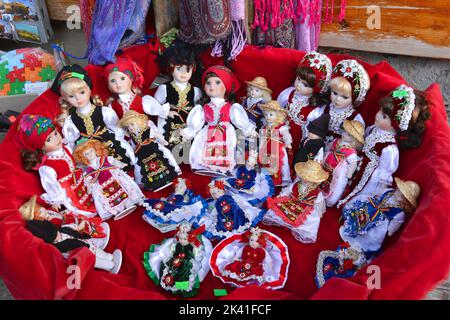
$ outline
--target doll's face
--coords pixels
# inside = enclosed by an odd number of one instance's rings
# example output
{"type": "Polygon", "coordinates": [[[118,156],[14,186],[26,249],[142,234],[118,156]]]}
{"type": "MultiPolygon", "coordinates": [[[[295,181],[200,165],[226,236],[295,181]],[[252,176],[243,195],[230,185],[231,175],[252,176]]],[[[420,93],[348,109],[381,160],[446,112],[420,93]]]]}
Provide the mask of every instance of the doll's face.
{"type": "Polygon", "coordinates": [[[184,194],[187,188],[185,183],[184,180],[181,180],[180,182],[175,185],[175,193],[178,194],[184,194]]]}
{"type": "Polygon", "coordinates": [[[308,85],[306,81],[298,77],[297,77],[294,83],[295,90],[299,93],[304,96],[311,96],[313,93],[313,88],[308,85]]]}
{"type": "Polygon", "coordinates": [[[251,86],[248,86],[247,91],[248,96],[254,99],[262,98],[263,96],[263,90],[257,87],[253,86],[249,85],[251,86]]]}
{"type": "Polygon", "coordinates": [[[277,112],[270,110],[267,110],[263,111],[264,116],[267,121],[267,122],[271,123],[275,123],[277,120],[277,112]]]}
{"type": "Polygon", "coordinates": [[[83,156],[90,162],[92,162],[97,158],[96,151],[94,148],[88,148],[83,151],[83,156]]]}
{"type": "Polygon", "coordinates": [[[182,83],[187,83],[191,79],[193,71],[193,68],[189,66],[185,65],[178,65],[174,67],[172,74],[172,75],[174,79],[175,80],[182,83]]]}
{"type": "Polygon", "coordinates": [[[347,132],[348,131],[342,130],[342,135],[341,133],[342,139],[345,143],[346,142],[350,143],[353,142],[354,138],[347,132]]]}
{"type": "Polygon", "coordinates": [[[251,235],[249,238],[249,244],[251,248],[255,249],[259,247],[260,245],[258,241],[258,238],[260,238],[256,235],[251,235]]]}
{"type": "Polygon", "coordinates": [[[127,126],[127,129],[132,133],[138,135],[146,126],[145,120],[140,120],[140,119],[129,123],[127,126]]]}
{"type": "Polygon", "coordinates": [[[108,79],[108,86],[111,92],[118,94],[126,94],[130,92],[132,87],[132,82],[128,75],[119,71],[114,71],[109,74],[108,79]]]}
{"type": "Polygon", "coordinates": [[[89,87],[90,86],[84,85],[79,88],[75,88],[69,92],[61,91],[61,97],[68,103],[74,107],[78,108],[80,107],[84,107],[89,104],[90,100],[91,91],[89,87]]]}
{"type": "Polygon", "coordinates": [[[62,142],[63,140],[61,135],[58,130],[54,130],[47,138],[44,145],[42,149],[45,153],[47,153],[59,150],[62,148],[62,142]]]}
{"type": "Polygon", "coordinates": [[[178,235],[178,242],[183,246],[185,246],[189,244],[188,238],[188,234],[185,232],[179,232],[178,235]]]}
{"type": "Polygon", "coordinates": [[[218,199],[219,198],[225,194],[224,190],[223,190],[215,187],[213,187],[211,188],[210,189],[211,196],[215,199],[218,199]]]}
{"type": "Polygon", "coordinates": [[[340,109],[348,107],[352,102],[352,97],[343,90],[342,89],[335,86],[331,86],[331,101],[335,107],[340,109]]]}
{"type": "Polygon", "coordinates": [[[46,209],[40,206],[36,205],[35,219],[38,220],[47,220],[49,219],[49,215],[46,209]]]}
{"type": "Polygon", "coordinates": [[[191,229],[191,225],[188,223],[182,223],[179,228],[179,231],[182,233],[188,233],[191,229]]]}
{"type": "Polygon", "coordinates": [[[394,131],[390,117],[387,115],[380,109],[376,115],[375,118],[375,125],[379,128],[386,131],[394,131]]]}
{"type": "Polygon", "coordinates": [[[205,93],[211,98],[223,98],[225,97],[226,89],[224,84],[220,78],[216,77],[211,77],[206,80],[204,87],[205,93]]]}

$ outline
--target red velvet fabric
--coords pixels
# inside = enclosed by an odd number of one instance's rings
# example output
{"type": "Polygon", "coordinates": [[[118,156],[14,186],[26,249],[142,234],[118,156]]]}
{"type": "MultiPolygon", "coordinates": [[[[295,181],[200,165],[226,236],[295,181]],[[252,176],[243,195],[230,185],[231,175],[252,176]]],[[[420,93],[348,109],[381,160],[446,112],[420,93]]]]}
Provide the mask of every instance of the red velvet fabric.
{"type": "MultiPolygon", "coordinates": [[[[328,209],[321,222],[317,242],[313,244],[303,244],[295,240],[290,231],[276,227],[263,227],[281,237],[288,246],[291,262],[287,284],[283,289],[274,291],[253,287],[236,289],[224,284],[210,273],[202,283],[197,299],[215,299],[213,289],[226,288],[229,294],[224,298],[235,299],[420,299],[441,280],[445,278],[449,270],[450,250],[449,216],[447,207],[450,196],[450,134],[443,101],[438,85],[433,84],[426,91],[432,103],[432,119],[428,123],[423,145],[420,149],[401,153],[400,167],[396,175],[402,178],[417,181],[422,189],[419,206],[414,214],[408,216],[405,225],[384,244],[384,252],[372,264],[379,266],[381,273],[381,288],[369,290],[365,284],[371,274],[362,270],[355,277],[348,279],[333,279],[318,291],[314,281],[317,257],[320,251],[335,249],[340,242],[338,231],[338,210],[328,209]]],[[[115,275],[93,268],[94,258],[86,248],[74,252],[69,260],[65,260],[56,248],[35,237],[26,229],[18,211],[19,206],[33,195],[43,193],[38,174],[34,172],[28,173],[22,169],[19,150],[13,139],[17,132],[17,121],[10,130],[0,148],[0,276],[16,299],[173,299],[174,297],[155,286],[147,275],[141,262],[143,254],[151,244],[160,242],[166,237],[141,219],[141,209],[120,221],[110,221],[111,239],[105,251],[110,252],[119,247],[123,252],[123,264],[119,274],[115,275]],[[68,276],[67,267],[71,264],[79,265],[81,273],[81,289],[68,289],[66,284],[68,276]]],[[[287,49],[280,49],[247,47],[231,65],[240,81],[250,80],[257,76],[265,76],[275,96],[294,81],[296,65],[305,53],[287,49]]],[[[378,100],[404,81],[398,73],[385,61],[373,66],[363,62],[369,73],[373,85],[360,109],[367,124],[371,124],[378,109],[378,100]]],[[[145,79],[144,88],[148,88],[158,71],[154,61],[156,45],[144,45],[126,50],[128,55],[139,63],[144,69],[145,79]]],[[[53,117],[58,113],[57,96],[48,90],[27,107],[26,112],[53,117]]],[[[102,67],[88,66],[88,70],[93,79],[94,91],[105,99],[109,96],[102,75],[102,67]]],[[[199,176],[193,176],[188,167],[182,166],[184,176],[192,178],[194,191],[205,195],[205,186],[210,178],[199,176]]],[[[168,189],[156,194],[147,193],[151,198],[166,195],[173,190],[168,189]]],[[[347,56],[329,55],[334,65],[347,56]]],[[[208,57],[204,59],[206,66],[218,61],[208,57]]]]}

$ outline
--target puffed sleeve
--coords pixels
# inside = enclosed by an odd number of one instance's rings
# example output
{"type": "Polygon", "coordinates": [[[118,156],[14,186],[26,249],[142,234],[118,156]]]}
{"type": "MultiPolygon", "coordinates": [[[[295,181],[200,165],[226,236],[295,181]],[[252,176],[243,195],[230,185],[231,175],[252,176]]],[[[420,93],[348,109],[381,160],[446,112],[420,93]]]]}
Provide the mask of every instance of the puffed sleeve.
{"type": "Polygon", "coordinates": [[[65,121],[63,126],[62,131],[64,138],[64,143],[66,144],[73,150],[75,145],[75,141],[77,141],[78,140],[80,136],[80,132],[71,119],[70,115],[65,121]]]}
{"type": "Polygon", "coordinates": [[[158,102],[158,103],[162,105],[162,104],[166,103],[167,99],[167,86],[164,84],[163,84],[159,86],[154,95],[154,97],[158,102]]]}
{"type": "Polygon", "coordinates": [[[363,126],[365,128],[366,125],[364,120],[361,114],[358,113],[354,119],[355,120],[359,121],[363,126]]]}
{"type": "Polygon", "coordinates": [[[288,100],[291,93],[294,89],[294,87],[288,87],[280,93],[277,99],[278,102],[282,108],[286,108],[287,104],[288,104],[288,100]]]}
{"type": "Polygon", "coordinates": [[[247,113],[243,107],[239,104],[235,103],[231,106],[230,113],[231,122],[244,133],[245,136],[249,136],[251,132],[255,130],[256,126],[252,123],[249,120],[247,113]]]}
{"type": "Polygon", "coordinates": [[[380,157],[378,166],[376,170],[378,175],[379,180],[387,185],[391,185],[393,181],[392,174],[398,169],[399,161],[399,151],[396,145],[389,145],[383,149],[382,153],[380,157]]]}
{"type": "Polygon", "coordinates": [[[358,162],[359,158],[357,154],[358,153],[353,153],[349,155],[346,159],[347,162],[349,163],[353,163],[358,162]]]}
{"type": "Polygon", "coordinates": [[[372,130],[375,126],[376,125],[370,125],[372,126],[366,127],[365,131],[365,135],[366,137],[370,134],[372,130]]]}
{"type": "Polygon", "coordinates": [[[149,95],[146,95],[142,97],[142,104],[144,112],[149,115],[156,116],[166,119],[170,110],[170,104],[168,103],[163,103],[165,104],[160,103],[157,99],[149,95]]]}
{"type": "Polygon", "coordinates": [[[284,126],[280,127],[280,132],[283,138],[284,143],[287,145],[291,145],[292,143],[292,137],[289,131],[289,127],[287,126],[284,126]]]}
{"type": "Polygon", "coordinates": [[[46,193],[42,194],[41,197],[44,201],[51,205],[65,205],[66,191],[62,188],[57,180],[57,175],[56,171],[52,168],[47,166],[43,166],[39,168],[39,172],[41,183],[46,193]]]}
{"type": "Polygon", "coordinates": [[[194,87],[194,102],[197,103],[203,96],[203,94],[200,88],[196,87],[194,87]]]}
{"type": "Polygon", "coordinates": [[[116,133],[119,137],[123,137],[125,133],[123,129],[119,126],[119,118],[116,113],[112,108],[104,107],[102,107],[102,112],[103,120],[107,128],[116,133]]]}
{"type": "Polygon", "coordinates": [[[322,192],[319,192],[319,193],[316,199],[315,198],[314,208],[318,214],[322,217],[326,210],[326,205],[325,198],[322,192]]]}
{"type": "Polygon", "coordinates": [[[391,236],[399,229],[405,220],[405,213],[402,211],[394,216],[392,220],[390,220],[388,227],[388,235],[391,236]]]}
{"type": "Polygon", "coordinates": [[[307,118],[307,124],[308,124],[312,121],[318,118],[323,114],[325,107],[325,106],[319,106],[310,112],[307,118]]]}
{"type": "Polygon", "coordinates": [[[187,127],[181,130],[181,134],[187,139],[193,139],[195,135],[203,126],[205,122],[205,118],[204,113],[203,106],[199,105],[196,105],[189,113],[188,117],[187,118],[187,127]]]}

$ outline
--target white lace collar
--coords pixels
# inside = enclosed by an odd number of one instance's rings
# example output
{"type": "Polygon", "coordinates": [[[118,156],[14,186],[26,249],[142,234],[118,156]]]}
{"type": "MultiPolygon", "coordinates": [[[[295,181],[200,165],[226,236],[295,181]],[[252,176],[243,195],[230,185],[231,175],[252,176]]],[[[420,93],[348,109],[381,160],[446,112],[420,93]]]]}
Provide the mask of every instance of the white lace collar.
{"type": "Polygon", "coordinates": [[[51,152],[49,152],[45,154],[49,157],[53,157],[55,156],[62,155],[64,153],[64,149],[62,148],[59,149],[51,152]]]}
{"type": "Polygon", "coordinates": [[[87,106],[77,108],[76,111],[81,114],[86,115],[91,111],[92,106],[90,102],[86,105],[87,106]]]}
{"type": "Polygon", "coordinates": [[[211,103],[216,106],[219,107],[223,106],[225,104],[226,100],[223,98],[214,97],[212,98],[211,99],[211,103]]]}
{"type": "Polygon", "coordinates": [[[188,82],[181,82],[177,80],[174,79],[172,82],[172,84],[177,86],[177,87],[183,91],[185,90],[188,85],[188,82]]]}

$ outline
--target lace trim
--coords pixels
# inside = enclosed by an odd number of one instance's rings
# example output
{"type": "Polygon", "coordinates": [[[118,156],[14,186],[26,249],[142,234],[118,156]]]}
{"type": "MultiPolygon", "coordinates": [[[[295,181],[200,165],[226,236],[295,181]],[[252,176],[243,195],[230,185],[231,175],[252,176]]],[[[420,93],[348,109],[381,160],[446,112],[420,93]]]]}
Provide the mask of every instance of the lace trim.
{"type": "Polygon", "coordinates": [[[119,103],[122,107],[123,112],[124,114],[128,111],[130,110],[131,105],[133,102],[136,96],[137,95],[133,92],[132,92],[128,101],[123,101],[120,99],[119,98],[119,103]]]}

